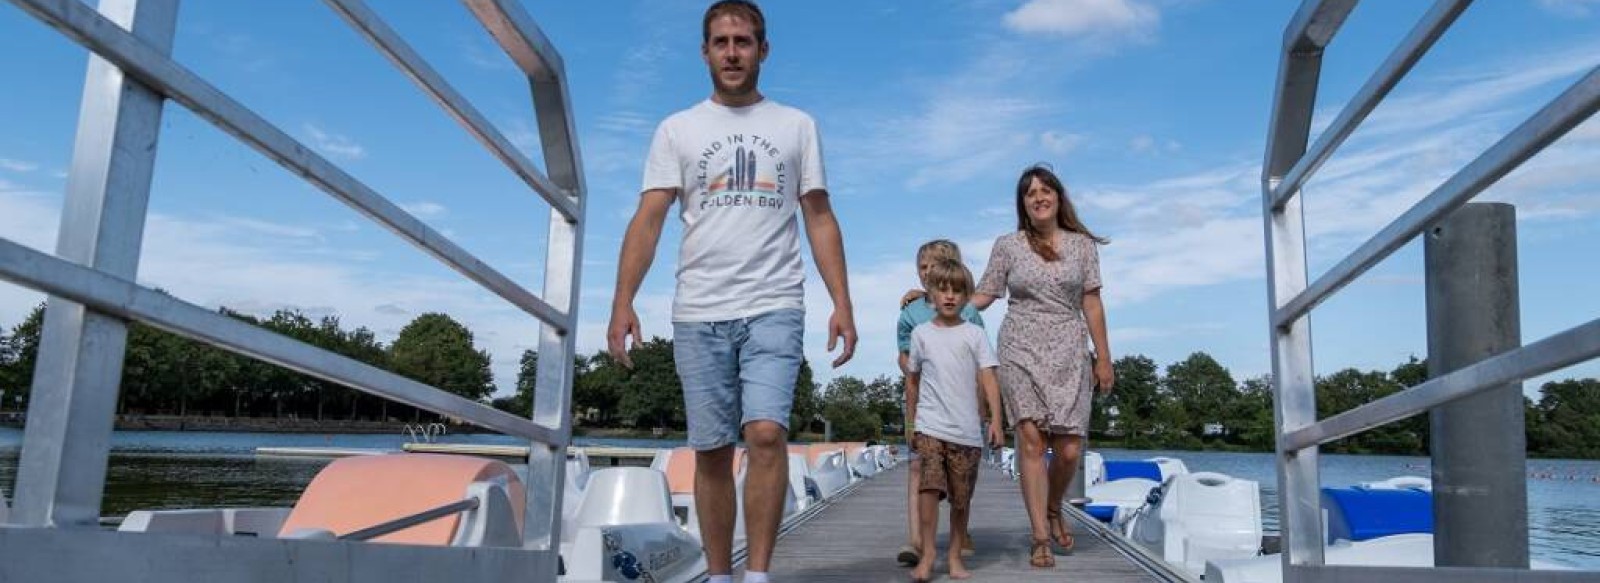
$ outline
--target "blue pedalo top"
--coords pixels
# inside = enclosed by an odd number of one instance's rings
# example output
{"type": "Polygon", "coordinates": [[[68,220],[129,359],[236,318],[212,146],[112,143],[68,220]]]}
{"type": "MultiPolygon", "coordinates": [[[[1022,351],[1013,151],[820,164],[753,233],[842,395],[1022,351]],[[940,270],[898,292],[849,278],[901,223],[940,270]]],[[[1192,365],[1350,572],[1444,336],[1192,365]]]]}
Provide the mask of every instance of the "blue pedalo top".
{"type": "Polygon", "coordinates": [[[1432,496],[1430,492],[1418,489],[1402,489],[1396,490],[1347,487],[1345,488],[1322,488],[1322,506],[1328,513],[1328,543],[1341,539],[1359,541],[1399,534],[1433,532],[1432,496]]]}
{"type": "Polygon", "coordinates": [[[1085,506],[1086,512],[1094,518],[1109,525],[1114,519],[1117,507],[1114,505],[1108,505],[1090,504],[1085,506]]]}
{"type": "Polygon", "coordinates": [[[1160,467],[1156,462],[1148,461],[1104,461],[1104,467],[1105,473],[1104,478],[1107,482],[1125,478],[1144,478],[1159,482],[1163,482],[1160,467]]]}

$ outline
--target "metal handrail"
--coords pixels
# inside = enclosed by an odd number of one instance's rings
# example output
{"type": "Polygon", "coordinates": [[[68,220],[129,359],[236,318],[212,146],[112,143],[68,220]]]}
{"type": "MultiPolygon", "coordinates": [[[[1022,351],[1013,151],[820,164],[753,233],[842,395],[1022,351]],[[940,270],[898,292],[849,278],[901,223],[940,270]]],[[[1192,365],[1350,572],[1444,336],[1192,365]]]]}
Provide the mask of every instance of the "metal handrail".
{"type": "Polygon", "coordinates": [[[1287,173],[1271,195],[1273,210],[1281,210],[1288,198],[1298,192],[1306,179],[1317,170],[1411,69],[1473,0],[1438,0],[1424,17],[1357,93],[1341,113],[1321,135],[1311,148],[1287,173]]]}
{"type": "MultiPolygon", "coordinates": [[[[553,46],[517,3],[509,0],[462,0],[528,78],[546,175],[360,0],[326,0],[336,13],[372,43],[498,159],[550,205],[544,297],[538,297],[169,57],[178,6],[176,0],[103,0],[98,11],[76,0],[9,0],[13,4],[92,52],[57,254],[41,253],[0,236],[0,278],[50,293],[34,399],[19,470],[17,526],[38,527],[21,536],[0,528],[0,547],[53,555],[63,545],[85,553],[141,557],[147,572],[186,575],[194,561],[215,561],[207,576],[218,581],[298,577],[297,565],[311,563],[366,578],[389,579],[418,562],[437,572],[474,572],[491,578],[552,576],[556,570],[564,464],[560,458],[570,439],[569,407],[586,190],[563,64],[553,46]],[[202,550],[141,537],[99,537],[96,530],[72,529],[98,524],[115,393],[104,388],[118,384],[129,319],[328,381],[530,440],[522,549],[475,549],[469,553],[413,552],[405,562],[373,546],[326,553],[303,541],[279,541],[264,546],[228,536],[202,550]],[[173,100],[540,321],[540,361],[532,419],[522,418],[134,284],[161,114],[167,100],[173,100]]],[[[11,573],[49,570],[48,560],[29,562],[11,573]]]]}
{"type": "Polygon", "coordinates": [[[147,323],[154,327],[368,393],[443,414],[467,420],[490,429],[544,443],[558,441],[552,431],[525,419],[428,385],[175,298],[171,296],[0,238],[0,277],[89,306],[101,312],[147,323]]]}
{"type": "Polygon", "coordinates": [[[1316,306],[1600,110],[1600,67],[1596,67],[1308,286],[1304,220],[1299,190],[1471,3],[1463,0],[1438,0],[1308,151],[1307,147],[1323,51],[1354,8],[1355,0],[1305,0],[1286,29],[1262,181],[1277,452],[1285,581],[1407,580],[1411,581],[1578,580],[1570,574],[1497,569],[1424,569],[1324,566],[1318,464],[1320,445],[1433,409],[1448,403],[1600,356],[1600,318],[1437,377],[1403,391],[1321,420],[1317,419],[1309,315],[1316,306]]]}
{"type": "Polygon", "coordinates": [[[1564,135],[1600,109],[1600,67],[1595,67],[1582,78],[1388,225],[1272,315],[1273,324],[1282,327],[1303,316],[1318,304],[1402,247],[1418,235],[1564,135]]]}
{"type": "Polygon", "coordinates": [[[497,129],[467,100],[458,92],[390,27],[361,0],[324,0],[327,4],[407,74],[423,91],[427,93],[487,148],[568,220],[576,220],[578,210],[572,193],[566,192],[553,184],[497,129]]]}
{"type": "Polygon", "coordinates": [[[1284,435],[1282,448],[1287,451],[1296,451],[1333,441],[1425,412],[1435,407],[1513,382],[1517,382],[1560,369],[1600,356],[1600,318],[1517,349],[1501,353],[1474,364],[1332,416],[1284,435]]]}
{"type": "Polygon", "coordinates": [[[574,324],[570,315],[561,312],[462,248],[426,224],[178,63],[154,50],[134,36],[77,0],[10,0],[71,39],[122,69],[126,74],[155,89],[290,170],[302,176],[342,202],[384,226],[458,272],[562,333],[570,333],[574,324]]]}
{"type": "Polygon", "coordinates": [[[342,540],[366,541],[448,516],[478,509],[481,501],[477,498],[467,498],[432,508],[413,514],[354,531],[337,537],[342,540]]]}

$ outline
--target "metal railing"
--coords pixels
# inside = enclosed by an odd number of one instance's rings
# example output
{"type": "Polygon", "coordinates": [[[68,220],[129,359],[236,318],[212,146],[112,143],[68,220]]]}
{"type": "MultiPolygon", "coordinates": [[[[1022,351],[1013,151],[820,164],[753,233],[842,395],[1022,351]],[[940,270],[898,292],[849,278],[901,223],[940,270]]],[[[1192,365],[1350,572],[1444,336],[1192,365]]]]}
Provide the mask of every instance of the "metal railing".
{"type": "Polygon", "coordinates": [[[1438,0],[1308,150],[1308,145],[1323,52],[1356,4],[1355,0],[1305,0],[1285,32],[1262,179],[1280,500],[1284,581],[1535,581],[1592,579],[1593,573],[1485,569],[1324,566],[1323,528],[1319,493],[1318,446],[1420,413],[1451,402],[1600,356],[1600,318],[1322,420],[1317,420],[1309,318],[1312,309],[1592,115],[1600,106],[1600,66],[1587,72],[1578,81],[1309,285],[1300,189],[1468,6],[1471,0],[1438,0]]]}
{"type": "Polygon", "coordinates": [[[409,578],[424,573],[553,579],[557,568],[565,449],[570,439],[569,409],[585,196],[585,186],[562,58],[516,0],[462,0],[530,82],[547,177],[361,0],[324,0],[334,11],[375,46],[550,206],[543,297],[535,295],[170,57],[178,0],[102,0],[97,11],[77,0],[9,0],[13,4],[91,51],[56,254],[42,253],[0,236],[0,278],[50,294],[9,525],[22,528],[0,529],[0,580],[34,580],[39,576],[94,579],[129,568],[114,557],[129,557],[156,580],[291,580],[299,573],[348,573],[351,579],[409,578]],[[223,539],[209,544],[164,544],[154,536],[102,532],[98,525],[115,406],[129,319],[372,394],[531,441],[523,549],[430,549],[400,555],[382,545],[304,541],[223,539]],[[536,394],[532,419],[526,419],[233,319],[135,283],[162,111],[167,99],[180,104],[541,322],[536,394]],[[63,566],[49,559],[68,553],[107,557],[102,566],[63,566]],[[328,543],[349,545],[335,554],[325,549],[328,543]]]}

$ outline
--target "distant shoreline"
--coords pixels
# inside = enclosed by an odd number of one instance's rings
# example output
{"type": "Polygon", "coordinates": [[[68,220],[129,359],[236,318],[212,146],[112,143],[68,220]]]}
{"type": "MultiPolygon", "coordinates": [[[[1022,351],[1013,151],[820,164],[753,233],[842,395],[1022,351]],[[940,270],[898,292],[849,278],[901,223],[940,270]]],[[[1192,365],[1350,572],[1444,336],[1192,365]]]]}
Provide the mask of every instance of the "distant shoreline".
{"type": "MultiPolygon", "coordinates": [[[[227,417],[219,416],[136,415],[117,415],[114,430],[123,431],[195,431],[218,432],[281,433],[391,434],[404,432],[408,424],[416,426],[416,422],[396,421],[321,420],[286,417],[278,418],[227,417]]],[[[19,428],[23,426],[23,413],[7,412],[0,415],[0,426],[19,428]]],[[[454,433],[473,433],[475,427],[451,424],[448,429],[454,433]]]]}
{"type": "MultiPolygon", "coordinates": [[[[407,426],[428,425],[427,421],[322,420],[298,418],[154,415],[117,415],[115,430],[126,431],[278,433],[313,434],[399,434],[406,431],[407,426]]],[[[612,428],[580,428],[574,428],[573,435],[597,438],[655,439],[683,439],[686,435],[681,431],[666,431],[658,433],[648,429],[612,428]]],[[[19,412],[9,411],[0,414],[0,427],[22,428],[25,415],[19,412]]],[[[469,424],[447,423],[447,434],[495,433],[469,424]]]]}
{"type": "MultiPolygon", "coordinates": [[[[282,434],[405,434],[408,425],[416,427],[419,422],[396,420],[389,421],[323,420],[293,418],[154,415],[118,415],[115,429],[121,431],[275,433],[282,434]]],[[[574,427],[573,436],[594,439],[629,439],[682,441],[686,436],[683,431],[669,430],[659,432],[649,429],[574,427]]],[[[1208,443],[1198,448],[1156,444],[1141,444],[1135,448],[1123,440],[1104,438],[1092,439],[1090,448],[1177,451],[1200,451],[1230,453],[1272,453],[1238,446],[1208,443]]],[[[446,434],[497,433],[467,424],[446,423],[446,434]]],[[[0,413],[0,427],[22,428],[23,413],[13,411],[0,413]]],[[[824,437],[820,434],[800,433],[789,437],[792,442],[822,442],[824,437]]],[[[1343,452],[1348,455],[1389,455],[1427,457],[1427,452],[1407,453],[1343,452]]],[[[1545,458],[1529,453],[1528,460],[1582,460],[1587,458],[1557,457],[1545,458]]],[[[900,440],[890,438],[882,443],[895,443],[900,440]]]]}

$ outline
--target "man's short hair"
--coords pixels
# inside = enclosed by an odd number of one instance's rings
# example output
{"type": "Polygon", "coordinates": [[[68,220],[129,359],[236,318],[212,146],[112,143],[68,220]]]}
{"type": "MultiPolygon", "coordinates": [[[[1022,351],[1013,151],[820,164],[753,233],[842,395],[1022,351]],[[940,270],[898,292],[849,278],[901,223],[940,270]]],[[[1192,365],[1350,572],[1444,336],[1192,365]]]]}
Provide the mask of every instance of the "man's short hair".
{"type": "Polygon", "coordinates": [[[964,296],[971,296],[974,286],[971,272],[959,261],[946,259],[934,262],[930,269],[927,276],[928,291],[930,292],[948,288],[964,296]]]}
{"type": "Polygon", "coordinates": [[[718,17],[726,15],[742,19],[752,24],[757,43],[766,43],[764,16],[759,7],[753,2],[749,0],[720,0],[709,7],[705,13],[703,21],[703,43],[709,41],[711,23],[718,17]]]}

